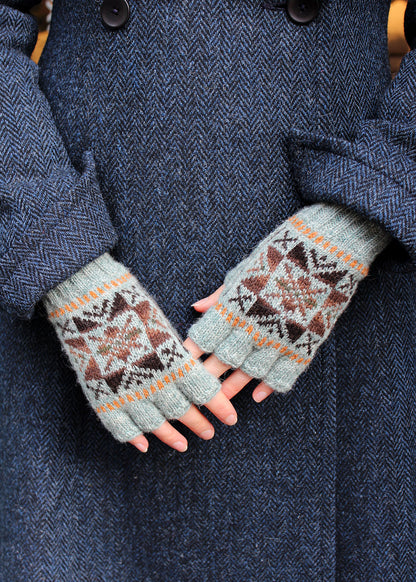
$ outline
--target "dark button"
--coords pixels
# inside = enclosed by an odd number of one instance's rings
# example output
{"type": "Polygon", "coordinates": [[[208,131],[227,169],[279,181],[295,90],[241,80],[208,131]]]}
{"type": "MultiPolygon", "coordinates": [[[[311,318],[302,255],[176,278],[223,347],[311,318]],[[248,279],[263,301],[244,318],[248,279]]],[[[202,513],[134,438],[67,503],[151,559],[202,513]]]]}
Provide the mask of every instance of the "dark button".
{"type": "Polygon", "coordinates": [[[100,10],[101,17],[104,23],[110,28],[115,29],[122,27],[127,21],[129,17],[129,6],[126,0],[103,0],[100,10]]]}
{"type": "Polygon", "coordinates": [[[288,0],[287,5],[287,13],[291,20],[298,24],[306,24],[312,21],[317,16],[319,12],[320,4],[319,0],[288,0]]]}

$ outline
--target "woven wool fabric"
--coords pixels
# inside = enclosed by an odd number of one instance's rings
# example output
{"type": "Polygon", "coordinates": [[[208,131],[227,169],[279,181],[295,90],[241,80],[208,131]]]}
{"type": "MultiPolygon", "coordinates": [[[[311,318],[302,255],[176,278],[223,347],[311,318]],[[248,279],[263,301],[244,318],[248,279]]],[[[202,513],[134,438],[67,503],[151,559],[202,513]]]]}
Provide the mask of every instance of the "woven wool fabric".
{"type": "Polygon", "coordinates": [[[0,339],[0,531],[0,578],[9,581],[180,582],[357,581],[413,581],[416,576],[415,432],[416,372],[415,197],[416,55],[410,50],[393,82],[390,77],[387,43],[388,0],[323,0],[316,18],[303,27],[291,21],[284,10],[263,9],[260,0],[192,0],[131,2],[127,25],[114,31],[105,26],[100,15],[101,0],[55,0],[49,37],[38,67],[28,59],[36,39],[36,20],[25,12],[35,0],[0,0],[0,202],[0,339]],[[151,435],[147,454],[115,440],[90,409],[37,298],[107,250],[139,279],[184,339],[196,316],[190,304],[219,288],[225,276],[285,219],[315,200],[343,204],[380,223],[394,239],[378,257],[310,367],[288,394],[274,394],[261,404],[253,403],[249,386],[233,399],[240,419],[234,427],[224,426],[207,411],[217,435],[207,443],[180,426],[190,443],[186,454],[171,450],[151,435]]]}

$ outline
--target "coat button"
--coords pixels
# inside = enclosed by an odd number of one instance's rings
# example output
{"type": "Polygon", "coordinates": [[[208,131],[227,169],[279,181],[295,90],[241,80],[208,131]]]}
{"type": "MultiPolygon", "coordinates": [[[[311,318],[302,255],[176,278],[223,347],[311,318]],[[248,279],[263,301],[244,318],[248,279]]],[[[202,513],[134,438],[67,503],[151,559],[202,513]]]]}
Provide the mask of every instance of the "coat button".
{"type": "Polygon", "coordinates": [[[291,20],[298,24],[306,24],[312,21],[318,15],[319,11],[320,4],[319,0],[288,0],[287,5],[287,13],[291,20]]]}
{"type": "Polygon", "coordinates": [[[110,28],[115,29],[122,27],[127,21],[129,17],[129,6],[126,0],[103,0],[100,10],[101,17],[104,23],[110,28]]]}

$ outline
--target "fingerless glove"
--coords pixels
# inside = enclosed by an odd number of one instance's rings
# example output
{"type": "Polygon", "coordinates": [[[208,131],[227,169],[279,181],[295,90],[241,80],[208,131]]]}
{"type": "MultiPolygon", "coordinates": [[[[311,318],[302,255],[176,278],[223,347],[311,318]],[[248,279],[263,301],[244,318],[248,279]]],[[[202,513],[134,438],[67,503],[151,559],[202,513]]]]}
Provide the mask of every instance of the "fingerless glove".
{"type": "Polygon", "coordinates": [[[114,260],[109,253],[105,253],[84,267],[78,272],[45,295],[44,302],[48,315],[87,399],[103,424],[119,442],[126,442],[144,432],[156,430],[166,419],[180,418],[190,407],[192,402],[198,405],[208,402],[220,389],[220,382],[206,371],[200,361],[194,360],[189,352],[183,347],[181,339],[155,302],[138,281],[122,264],[114,260]]]}
{"type": "Polygon", "coordinates": [[[189,330],[189,337],[204,351],[214,353],[220,360],[234,368],[239,368],[254,378],[261,379],[275,391],[286,392],[293,386],[296,380],[308,367],[319,347],[329,335],[336,322],[349,303],[359,283],[368,273],[370,264],[392,238],[377,224],[365,219],[350,209],[325,203],[317,203],[300,210],[297,214],[290,217],[256,247],[253,252],[226,275],[223,290],[216,305],[211,307],[189,330]]]}

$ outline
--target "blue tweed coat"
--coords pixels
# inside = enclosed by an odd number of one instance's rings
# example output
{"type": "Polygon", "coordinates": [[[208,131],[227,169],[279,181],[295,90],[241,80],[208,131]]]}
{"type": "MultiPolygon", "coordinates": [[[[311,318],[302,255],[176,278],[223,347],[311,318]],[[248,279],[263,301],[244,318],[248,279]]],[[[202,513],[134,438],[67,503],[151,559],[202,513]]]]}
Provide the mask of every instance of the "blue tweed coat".
{"type": "MultiPolygon", "coordinates": [[[[118,29],[107,26],[109,0],[55,0],[47,44],[38,67],[29,57],[36,41],[37,25],[29,10],[37,0],[0,0],[0,422],[0,581],[5,582],[303,582],[307,581],[412,582],[416,580],[416,4],[411,0],[406,14],[406,35],[413,49],[404,58],[398,75],[391,82],[387,46],[388,0],[322,0],[314,18],[304,25],[289,17],[289,8],[302,11],[302,2],[267,0],[129,0],[127,19],[118,29]],[[190,304],[219,287],[225,274],[277,225],[301,207],[319,199],[345,205],[382,224],[395,238],[379,256],[325,344],[290,393],[273,395],[260,405],[253,402],[249,387],[234,399],[240,420],[234,428],[222,425],[207,411],[217,430],[214,440],[205,443],[179,423],[191,446],[181,455],[151,436],[147,455],[112,438],[89,407],[39,303],[44,293],[107,249],[137,275],[184,337],[195,316],[190,304]]],[[[305,0],[307,11],[316,1],[305,0]]]]}

